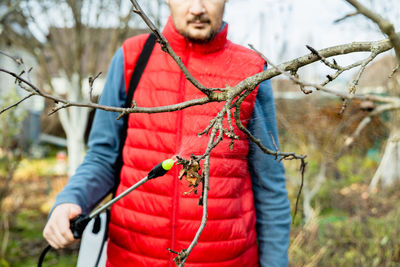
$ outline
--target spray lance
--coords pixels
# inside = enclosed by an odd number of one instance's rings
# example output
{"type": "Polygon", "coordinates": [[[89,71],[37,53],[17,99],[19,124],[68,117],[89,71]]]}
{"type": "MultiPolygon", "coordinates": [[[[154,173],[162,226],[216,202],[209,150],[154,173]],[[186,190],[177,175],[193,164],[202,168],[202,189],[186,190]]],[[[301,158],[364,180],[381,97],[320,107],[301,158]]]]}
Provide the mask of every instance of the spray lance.
{"type": "Polygon", "coordinates": [[[149,180],[165,175],[172,167],[177,160],[171,159],[167,159],[158,164],[154,167],[152,169],[148,174],[148,175],[113,199],[108,202],[102,206],[92,212],[88,215],[83,215],[81,214],[70,220],[70,228],[73,234],[75,239],[80,239],[85,228],[89,221],[111,206],[116,202],[149,180]]]}
{"type": "MultiPolygon", "coordinates": [[[[146,177],[145,177],[108,202],[92,212],[88,215],[84,215],[80,214],[70,220],[70,228],[72,232],[75,239],[80,239],[89,221],[97,216],[102,212],[110,207],[116,202],[149,180],[165,175],[173,166],[178,159],[174,156],[173,158],[165,160],[153,167],[146,177]]],[[[51,246],[49,244],[43,251],[39,258],[38,267],[41,267],[46,253],[50,250],[51,246]]]]}

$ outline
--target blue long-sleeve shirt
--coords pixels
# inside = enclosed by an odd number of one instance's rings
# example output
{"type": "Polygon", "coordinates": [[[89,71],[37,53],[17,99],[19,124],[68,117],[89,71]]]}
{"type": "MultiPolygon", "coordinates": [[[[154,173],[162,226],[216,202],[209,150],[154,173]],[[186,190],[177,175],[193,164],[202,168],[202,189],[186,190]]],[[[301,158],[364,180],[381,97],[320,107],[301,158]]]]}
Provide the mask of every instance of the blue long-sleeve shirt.
{"type": "MultiPolygon", "coordinates": [[[[264,154],[255,144],[251,143],[248,158],[253,187],[257,221],[257,236],[259,244],[259,257],[261,266],[275,266],[279,267],[288,265],[288,248],[291,217],[283,166],[272,156],[264,154]]],[[[119,114],[97,109],[88,142],[89,148],[83,162],[78,168],[75,174],[71,177],[63,190],[58,194],[54,207],[63,203],[74,203],[80,205],[84,214],[88,214],[102,198],[110,192],[114,185],[115,170],[123,120],[115,120],[119,114]]],[[[270,133],[274,136],[274,140],[278,143],[278,134],[275,115],[275,105],[270,81],[264,81],[259,87],[252,116],[249,125],[250,132],[259,139],[270,149],[275,149],[270,133]]],[[[99,102],[103,105],[123,107],[126,99],[124,75],[124,69],[123,52],[121,47],[114,56],[109,69],[104,89],[99,102]]]]}

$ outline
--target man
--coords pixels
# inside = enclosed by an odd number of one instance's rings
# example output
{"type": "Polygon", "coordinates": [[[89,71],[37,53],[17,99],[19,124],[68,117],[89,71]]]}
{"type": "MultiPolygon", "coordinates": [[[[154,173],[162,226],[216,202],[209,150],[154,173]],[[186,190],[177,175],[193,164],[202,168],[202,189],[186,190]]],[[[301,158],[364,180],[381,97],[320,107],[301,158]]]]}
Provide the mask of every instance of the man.
{"type": "MultiPolygon", "coordinates": [[[[229,150],[229,141],[228,137],[212,151],[210,163],[210,188],[208,202],[208,222],[199,241],[186,262],[186,266],[288,266],[287,250],[289,241],[290,211],[282,165],[272,157],[264,154],[241,133],[236,129],[235,133],[241,137],[235,143],[233,151],[229,150]]],[[[179,168],[175,167],[163,177],[148,182],[112,206],[107,253],[107,266],[173,266],[172,255],[167,248],[178,251],[188,247],[200,224],[202,208],[197,205],[199,195],[183,193],[189,190],[186,183],[177,179],[179,168]]],[[[263,61],[252,51],[232,43],[226,38],[228,25],[222,21],[226,0],[166,0],[172,13],[162,33],[195,78],[207,87],[224,87],[228,84],[232,86],[249,76],[263,70],[263,61]]],[[[126,140],[123,152],[123,165],[117,195],[145,176],[152,167],[163,160],[177,154],[187,158],[189,154],[202,155],[206,148],[208,136],[197,137],[222,107],[222,103],[211,103],[204,106],[196,106],[177,112],[150,114],[130,114],[126,140]]],[[[84,161],[62,192],[58,196],[49,220],[44,230],[44,236],[53,248],[62,248],[74,240],[69,228],[69,219],[81,213],[87,214],[114,186],[115,162],[117,157],[122,121],[115,121],[117,114],[97,110],[89,141],[89,149],[84,161]]],[[[138,106],[149,107],[169,105],[204,96],[201,92],[188,82],[173,60],[156,44],[133,98],[138,106]]],[[[125,103],[126,91],[137,58],[148,35],[140,35],[127,40],[115,55],[111,64],[100,103],[106,105],[121,106],[125,103]]],[[[274,105],[270,83],[266,80],[246,99],[242,106],[241,118],[243,123],[270,148],[274,148],[271,132],[277,141],[277,132],[274,105]]]]}

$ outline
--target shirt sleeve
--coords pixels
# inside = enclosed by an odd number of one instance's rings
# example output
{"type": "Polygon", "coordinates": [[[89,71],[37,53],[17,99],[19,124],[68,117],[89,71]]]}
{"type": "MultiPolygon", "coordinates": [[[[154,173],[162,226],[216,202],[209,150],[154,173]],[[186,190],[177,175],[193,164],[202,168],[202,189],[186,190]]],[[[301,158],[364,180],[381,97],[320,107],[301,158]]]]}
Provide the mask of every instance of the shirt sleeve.
{"type": "MultiPolygon", "coordinates": [[[[71,176],[67,184],[64,188],[58,195],[52,209],[58,205],[64,203],[74,203],[79,205],[82,209],[83,214],[87,214],[113,189],[115,178],[115,170],[119,149],[121,130],[123,127],[123,119],[115,120],[120,113],[105,111],[97,108],[88,141],[88,150],[82,163],[77,169],[75,174],[71,176]]],[[[126,96],[125,89],[123,52],[121,47],[113,57],[108,72],[104,89],[99,101],[99,104],[110,106],[124,107],[126,96]]]]}
{"type": "MultiPolygon", "coordinates": [[[[272,156],[264,153],[251,141],[248,161],[253,185],[254,198],[256,211],[256,225],[259,250],[259,254],[260,266],[264,267],[278,266],[276,267],[288,266],[288,250],[291,218],[289,201],[286,188],[285,172],[283,165],[272,156]]],[[[254,109],[249,125],[250,132],[257,138],[268,148],[272,150],[276,150],[274,142],[279,146],[275,109],[275,105],[270,81],[268,80],[260,84],[255,102],[254,109]]]]}

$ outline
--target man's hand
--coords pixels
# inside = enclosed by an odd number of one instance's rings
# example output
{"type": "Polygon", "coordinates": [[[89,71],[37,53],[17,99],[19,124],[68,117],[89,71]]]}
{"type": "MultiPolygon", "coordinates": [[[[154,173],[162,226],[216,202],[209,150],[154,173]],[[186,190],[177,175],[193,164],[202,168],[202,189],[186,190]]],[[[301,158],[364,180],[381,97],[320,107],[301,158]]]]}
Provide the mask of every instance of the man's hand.
{"type": "Polygon", "coordinates": [[[47,241],[53,248],[58,249],[63,248],[74,241],[73,235],[70,229],[70,225],[69,220],[82,213],[81,207],[79,205],[70,203],[65,203],[57,206],[53,211],[43,231],[43,236],[47,241]]]}

